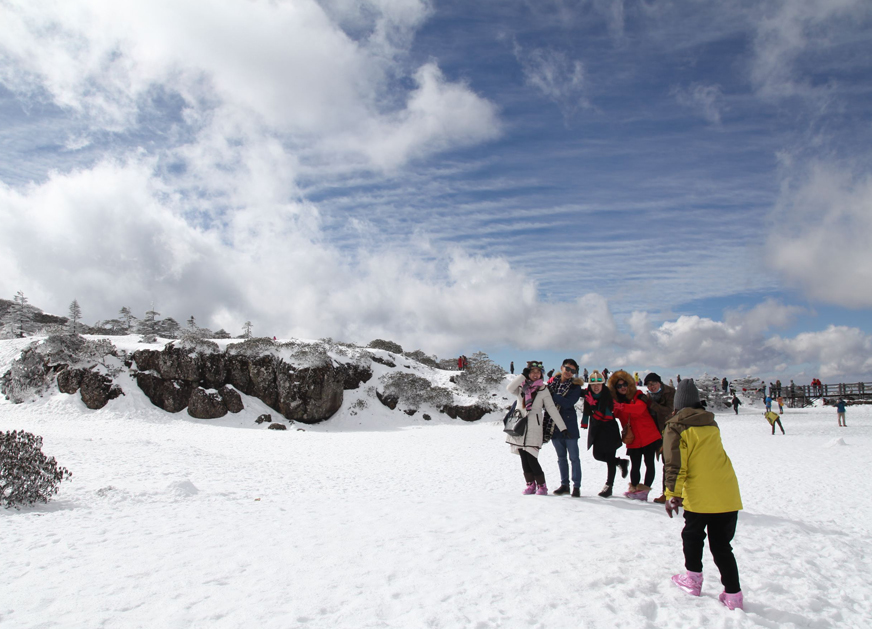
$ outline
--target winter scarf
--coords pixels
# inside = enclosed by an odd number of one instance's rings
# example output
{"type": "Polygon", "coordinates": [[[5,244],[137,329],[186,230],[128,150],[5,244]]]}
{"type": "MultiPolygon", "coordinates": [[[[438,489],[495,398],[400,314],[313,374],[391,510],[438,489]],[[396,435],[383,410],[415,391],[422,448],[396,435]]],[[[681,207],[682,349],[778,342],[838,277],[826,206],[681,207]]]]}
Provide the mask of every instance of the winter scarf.
{"type": "Polygon", "coordinates": [[[533,399],[538,391],[543,385],[543,381],[541,378],[534,381],[526,380],[522,389],[524,397],[525,407],[527,411],[531,410],[533,399]]]}

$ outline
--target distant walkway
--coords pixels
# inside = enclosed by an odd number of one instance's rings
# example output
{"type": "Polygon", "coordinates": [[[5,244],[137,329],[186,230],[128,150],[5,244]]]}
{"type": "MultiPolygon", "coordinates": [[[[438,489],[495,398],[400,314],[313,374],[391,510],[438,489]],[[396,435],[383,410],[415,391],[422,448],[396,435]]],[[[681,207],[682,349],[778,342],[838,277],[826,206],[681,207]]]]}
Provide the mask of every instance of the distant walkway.
{"type": "MultiPolygon", "coordinates": [[[[853,383],[823,384],[819,386],[805,385],[782,386],[780,393],[788,407],[804,407],[810,405],[817,399],[830,399],[834,400],[840,397],[847,401],[867,401],[872,402],[872,383],[853,383]]],[[[777,390],[769,394],[774,398],[778,396],[777,390]]]]}

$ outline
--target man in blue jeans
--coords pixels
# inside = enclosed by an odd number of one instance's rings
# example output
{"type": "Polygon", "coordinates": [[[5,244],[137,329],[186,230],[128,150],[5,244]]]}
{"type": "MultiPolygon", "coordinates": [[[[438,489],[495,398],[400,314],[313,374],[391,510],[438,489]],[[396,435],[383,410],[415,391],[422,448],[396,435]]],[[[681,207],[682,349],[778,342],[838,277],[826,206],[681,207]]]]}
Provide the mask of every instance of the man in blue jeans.
{"type": "Polygon", "coordinates": [[[564,360],[559,374],[555,374],[548,384],[553,400],[558,409],[567,428],[566,437],[556,432],[551,440],[558,455],[558,465],[561,477],[561,484],[553,493],[557,495],[565,494],[570,492],[570,463],[573,488],[571,495],[575,497],[580,497],[580,487],[582,474],[579,453],[578,441],[580,436],[578,419],[575,405],[580,399],[583,381],[577,378],[579,367],[575,360],[569,358],[564,360]]]}

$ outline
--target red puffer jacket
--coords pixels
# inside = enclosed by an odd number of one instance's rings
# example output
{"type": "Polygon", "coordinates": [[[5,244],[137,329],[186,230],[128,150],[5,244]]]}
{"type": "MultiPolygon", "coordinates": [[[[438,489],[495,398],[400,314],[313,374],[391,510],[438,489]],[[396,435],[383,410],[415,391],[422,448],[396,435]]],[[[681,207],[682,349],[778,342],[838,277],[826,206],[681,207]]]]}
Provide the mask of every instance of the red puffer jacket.
{"type": "Polygon", "coordinates": [[[630,449],[641,448],[661,439],[661,435],[642,398],[643,394],[638,391],[632,402],[624,403],[614,402],[614,412],[624,428],[629,423],[634,435],[634,441],[626,447],[630,449]]]}

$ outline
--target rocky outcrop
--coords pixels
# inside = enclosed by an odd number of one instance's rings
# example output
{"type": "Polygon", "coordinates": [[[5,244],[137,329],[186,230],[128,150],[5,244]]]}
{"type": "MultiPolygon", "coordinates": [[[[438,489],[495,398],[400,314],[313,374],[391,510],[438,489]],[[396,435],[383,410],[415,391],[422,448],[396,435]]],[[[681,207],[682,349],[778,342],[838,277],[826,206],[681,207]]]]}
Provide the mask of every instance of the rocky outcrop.
{"type": "Polygon", "coordinates": [[[459,418],[468,422],[477,421],[492,410],[488,406],[478,405],[461,406],[457,405],[445,405],[441,410],[453,419],[459,418]]]}
{"type": "Polygon", "coordinates": [[[392,410],[396,409],[399,400],[398,396],[392,395],[384,394],[376,390],[376,395],[379,401],[385,406],[392,410]]]}
{"type": "Polygon", "coordinates": [[[185,409],[196,385],[182,380],[165,380],[150,373],[140,373],[135,374],[136,383],[154,405],[159,407],[168,412],[175,413],[185,409]]]}
{"type": "Polygon", "coordinates": [[[108,376],[88,369],[82,376],[80,387],[80,393],[82,401],[88,408],[96,410],[104,407],[110,400],[118,397],[123,393],[119,386],[114,385],[112,379],[108,376]]]}
{"type": "Polygon", "coordinates": [[[220,389],[205,389],[199,386],[193,390],[188,402],[187,411],[190,416],[200,419],[213,419],[222,417],[229,412],[237,413],[244,409],[241,397],[236,390],[228,386],[224,386],[220,389]]]}
{"type": "Polygon", "coordinates": [[[353,390],[359,388],[360,385],[369,381],[373,375],[372,369],[368,366],[355,363],[347,363],[336,366],[336,369],[342,374],[343,382],[343,388],[346,390],[353,390]]]}
{"type": "Polygon", "coordinates": [[[81,385],[82,379],[87,370],[83,369],[77,369],[65,368],[58,372],[57,379],[58,388],[62,393],[71,394],[75,394],[79,389],[81,385]]]}
{"type": "Polygon", "coordinates": [[[287,430],[287,428],[285,425],[278,423],[271,423],[268,427],[268,429],[273,430],[287,430]]]}
{"type": "Polygon", "coordinates": [[[319,366],[296,369],[282,362],[277,374],[278,410],[288,419],[308,423],[315,423],[331,416],[341,407],[343,399],[343,373],[329,364],[319,366]]]}
{"type": "Polygon", "coordinates": [[[264,423],[264,422],[268,423],[272,423],[272,419],[271,414],[261,414],[255,421],[255,423],[260,424],[264,423]]]}

